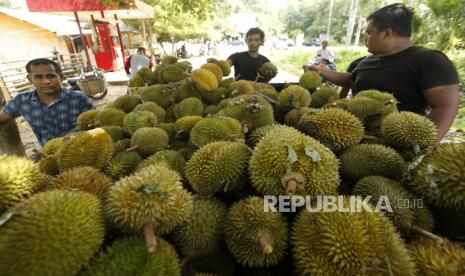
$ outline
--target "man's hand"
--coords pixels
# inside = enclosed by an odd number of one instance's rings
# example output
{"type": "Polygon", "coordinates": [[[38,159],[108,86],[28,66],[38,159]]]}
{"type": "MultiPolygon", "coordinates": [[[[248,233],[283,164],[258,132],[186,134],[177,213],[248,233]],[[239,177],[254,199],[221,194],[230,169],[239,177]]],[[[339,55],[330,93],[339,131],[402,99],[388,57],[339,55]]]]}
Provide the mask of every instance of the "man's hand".
{"type": "Polygon", "coordinates": [[[311,65],[305,65],[302,67],[304,71],[304,73],[309,71],[311,70],[315,71],[320,74],[321,68],[323,67],[313,64],[311,65]]]}

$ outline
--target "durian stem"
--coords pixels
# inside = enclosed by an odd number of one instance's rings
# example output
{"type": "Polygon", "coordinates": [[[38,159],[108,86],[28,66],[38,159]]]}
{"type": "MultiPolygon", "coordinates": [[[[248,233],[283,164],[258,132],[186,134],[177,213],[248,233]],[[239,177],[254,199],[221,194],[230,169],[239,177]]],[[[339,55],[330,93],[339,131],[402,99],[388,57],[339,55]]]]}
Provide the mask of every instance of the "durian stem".
{"type": "Polygon", "coordinates": [[[286,194],[288,195],[292,195],[296,194],[297,189],[298,185],[298,182],[294,180],[291,180],[286,183],[286,194]]]}
{"type": "Polygon", "coordinates": [[[137,145],[133,146],[125,150],[127,152],[133,151],[138,149],[139,147],[140,146],[137,145]]]}
{"type": "Polygon", "coordinates": [[[430,232],[420,228],[420,227],[414,225],[414,226],[411,227],[411,230],[415,233],[424,237],[435,241],[439,243],[442,243],[443,241],[444,240],[440,237],[430,232]]]}
{"type": "Polygon", "coordinates": [[[271,254],[273,251],[273,247],[270,242],[263,236],[259,238],[259,243],[263,253],[266,254],[271,254]]]}
{"type": "Polygon", "coordinates": [[[148,223],[143,226],[144,236],[146,242],[146,246],[149,253],[153,253],[156,251],[157,245],[157,241],[156,237],[154,233],[155,228],[154,224],[148,223]]]}
{"type": "Polygon", "coordinates": [[[365,135],[364,134],[363,139],[368,140],[374,140],[378,138],[375,136],[369,135],[365,135]]]}
{"type": "Polygon", "coordinates": [[[35,148],[32,150],[42,158],[44,158],[48,156],[48,155],[39,149],[35,148]]]}
{"type": "Polygon", "coordinates": [[[250,129],[250,123],[248,122],[243,122],[242,125],[242,132],[244,133],[248,133],[250,129]]]}
{"type": "Polygon", "coordinates": [[[210,198],[207,196],[196,194],[192,196],[192,200],[206,200],[210,198]]]}
{"type": "Polygon", "coordinates": [[[181,260],[180,265],[181,268],[185,266],[189,261],[193,259],[193,257],[191,256],[186,256],[181,260]]]}

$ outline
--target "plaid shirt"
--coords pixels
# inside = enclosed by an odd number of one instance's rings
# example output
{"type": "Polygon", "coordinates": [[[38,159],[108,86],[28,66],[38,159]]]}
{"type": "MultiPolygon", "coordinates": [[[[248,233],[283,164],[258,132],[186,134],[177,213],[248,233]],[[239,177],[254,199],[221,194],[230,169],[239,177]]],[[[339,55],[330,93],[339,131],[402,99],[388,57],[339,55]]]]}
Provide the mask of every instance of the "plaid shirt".
{"type": "Polygon", "coordinates": [[[72,131],[76,128],[76,119],[81,113],[93,108],[93,105],[88,97],[81,92],[77,92],[62,88],[61,92],[56,100],[47,106],[40,101],[35,91],[27,92],[19,94],[7,103],[3,110],[7,114],[13,117],[23,116],[29,124],[34,132],[40,144],[43,145],[50,139],[63,136],[72,131]]]}

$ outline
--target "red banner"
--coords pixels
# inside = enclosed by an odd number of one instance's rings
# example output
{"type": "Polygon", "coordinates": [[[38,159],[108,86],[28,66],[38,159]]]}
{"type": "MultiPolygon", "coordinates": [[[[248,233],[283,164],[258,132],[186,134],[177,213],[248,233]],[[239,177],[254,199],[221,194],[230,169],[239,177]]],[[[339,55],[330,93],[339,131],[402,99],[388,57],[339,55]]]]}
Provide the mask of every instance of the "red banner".
{"type": "Polygon", "coordinates": [[[39,0],[26,0],[29,11],[34,12],[52,12],[75,11],[92,11],[111,10],[118,9],[113,7],[104,5],[102,0],[39,0]]]}

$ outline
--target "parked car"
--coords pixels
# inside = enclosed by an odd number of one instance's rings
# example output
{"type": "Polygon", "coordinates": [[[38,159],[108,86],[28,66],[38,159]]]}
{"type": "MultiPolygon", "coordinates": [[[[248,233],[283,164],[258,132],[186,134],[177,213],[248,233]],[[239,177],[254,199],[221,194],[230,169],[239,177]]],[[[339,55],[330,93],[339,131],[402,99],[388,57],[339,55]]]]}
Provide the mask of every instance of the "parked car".
{"type": "Polygon", "coordinates": [[[245,44],[245,42],[241,40],[233,40],[232,42],[231,40],[229,44],[233,46],[244,46],[245,44]]]}

